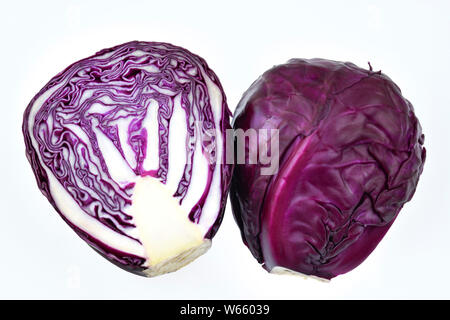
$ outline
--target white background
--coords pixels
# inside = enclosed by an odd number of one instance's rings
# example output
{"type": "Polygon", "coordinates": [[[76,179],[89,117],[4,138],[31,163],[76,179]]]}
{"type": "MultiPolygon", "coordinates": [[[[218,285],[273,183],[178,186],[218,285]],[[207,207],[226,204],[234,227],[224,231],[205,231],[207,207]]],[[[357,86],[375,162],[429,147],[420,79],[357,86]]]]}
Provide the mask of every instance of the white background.
{"type": "Polygon", "coordinates": [[[1,64],[0,70],[1,110],[0,125],[1,175],[0,196],[2,206],[0,224],[0,298],[20,298],[229,299],[249,299],[376,298],[450,298],[449,198],[450,194],[450,101],[449,97],[450,57],[450,4],[443,1],[272,1],[109,1],[2,1],[0,10],[1,64]],[[268,275],[257,263],[242,243],[229,206],[223,223],[209,252],[178,272],[151,279],[139,277],[121,270],[98,255],[72,232],[37,189],[34,177],[25,156],[21,130],[22,114],[28,103],[47,81],[71,63],[98,51],[131,40],[170,42],[184,47],[205,58],[222,82],[232,111],[245,90],[262,72],[293,57],[311,58],[316,57],[350,61],[365,68],[369,60],[376,71],[381,70],[392,78],[402,89],[404,96],[412,102],[423,127],[428,156],[423,174],[413,200],[405,206],[394,225],[372,255],[359,268],[328,283],[289,276],[268,275]]]}

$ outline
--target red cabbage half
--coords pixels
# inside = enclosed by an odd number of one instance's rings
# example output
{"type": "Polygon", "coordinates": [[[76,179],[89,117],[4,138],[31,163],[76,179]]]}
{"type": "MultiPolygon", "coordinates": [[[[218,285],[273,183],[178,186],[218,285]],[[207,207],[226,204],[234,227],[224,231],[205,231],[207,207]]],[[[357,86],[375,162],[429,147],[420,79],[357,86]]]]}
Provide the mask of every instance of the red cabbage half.
{"type": "MultiPolygon", "coordinates": [[[[414,194],[425,159],[424,137],[410,102],[403,97],[399,88],[386,75],[357,67],[353,64],[319,59],[292,59],[288,63],[273,67],[256,80],[245,93],[236,110],[233,125],[234,129],[279,129],[279,171],[273,175],[261,175],[261,165],[237,164],[234,171],[230,193],[234,216],[240,228],[243,240],[259,263],[267,270],[273,272],[292,271],[327,279],[348,272],[364,261],[382,239],[403,206],[414,194]]],[[[248,145],[246,151],[251,155],[257,145],[248,145]]]]}
{"type": "Polygon", "coordinates": [[[136,274],[151,276],[173,271],[188,263],[206,251],[221,222],[226,202],[232,167],[219,160],[225,157],[225,131],[229,126],[230,113],[227,107],[225,94],[217,77],[202,58],[182,48],[165,43],[145,42],[129,42],[100,52],[73,64],[53,78],[31,101],[24,114],[23,129],[27,156],[36,177],[39,188],[68,225],[94,249],[113,263],[136,274]]]}

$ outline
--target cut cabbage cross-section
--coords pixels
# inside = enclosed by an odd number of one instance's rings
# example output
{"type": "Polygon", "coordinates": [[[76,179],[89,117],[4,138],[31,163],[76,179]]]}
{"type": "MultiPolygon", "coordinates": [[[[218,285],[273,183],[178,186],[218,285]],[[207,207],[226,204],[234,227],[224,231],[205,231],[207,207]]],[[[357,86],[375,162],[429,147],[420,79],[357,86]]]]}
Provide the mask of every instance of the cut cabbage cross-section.
{"type": "Polygon", "coordinates": [[[64,220],[72,227],[77,234],[102,255],[117,265],[136,274],[151,276],[174,271],[206,252],[221,222],[224,211],[232,167],[225,164],[225,130],[230,127],[225,94],[217,77],[203,59],[182,48],[165,43],[134,41],[101,51],[93,56],[74,63],[52,79],[33,99],[24,113],[23,129],[27,155],[41,190],[64,220]]]}

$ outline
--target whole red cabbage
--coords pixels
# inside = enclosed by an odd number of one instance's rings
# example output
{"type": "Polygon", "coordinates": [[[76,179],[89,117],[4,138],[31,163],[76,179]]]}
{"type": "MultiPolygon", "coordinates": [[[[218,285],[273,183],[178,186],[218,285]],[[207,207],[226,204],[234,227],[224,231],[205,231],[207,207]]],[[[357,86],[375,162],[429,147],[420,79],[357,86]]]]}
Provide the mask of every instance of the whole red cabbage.
{"type": "MultiPolygon", "coordinates": [[[[257,260],[269,271],[284,270],[277,267],[327,279],[348,272],[364,261],[382,239],[404,205],[414,194],[425,159],[424,136],[411,104],[403,97],[399,88],[390,78],[380,72],[360,68],[353,64],[321,59],[292,59],[288,63],[273,67],[256,80],[244,94],[236,110],[233,125],[234,129],[265,128],[279,129],[279,145],[280,163],[278,172],[273,175],[261,175],[261,165],[239,164],[235,167],[230,194],[234,216],[240,228],[243,240],[257,260]]],[[[257,145],[248,145],[246,151],[250,154],[257,145]]]]}

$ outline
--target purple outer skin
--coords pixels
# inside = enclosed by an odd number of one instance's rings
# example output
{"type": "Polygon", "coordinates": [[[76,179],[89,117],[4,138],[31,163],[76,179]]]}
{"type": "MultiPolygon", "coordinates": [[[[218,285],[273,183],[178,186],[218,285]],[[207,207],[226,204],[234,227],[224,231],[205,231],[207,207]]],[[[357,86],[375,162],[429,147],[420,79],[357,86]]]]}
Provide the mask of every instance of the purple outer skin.
{"type": "MultiPolygon", "coordinates": [[[[235,165],[230,193],[233,214],[240,229],[243,240],[255,258],[269,271],[277,265],[308,275],[329,279],[352,270],[365,260],[381,240],[394,221],[403,205],[413,197],[426,155],[421,127],[410,102],[403,97],[400,90],[390,78],[380,72],[362,69],[353,64],[321,59],[292,59],[285,64],[276,66],[264,73],[244,94],[235,112],[233,123],[233,129],[266,128],[279,129],[279,144],[280,162],[279,171],[273,176],[260,175],[260,165],[235,165]]],[[[254,146],[246,146],[246,153],[255,152],[254,146]]]]}
{"type": "MultiPolygon", "coordinates": [[[[130,78],[142,80],[146,75],[132,69],[128,70],[116,64],[117,68],[127,70],[127,74],[118,73],[116,69],[103,70],[93,58],[116,51],[111,58],[117,58],[122,55],[127,57],[123,64],[132,63],[128,54],[136,50],[142,50],[148,53],[149,60],[155,53],[163,58],[155,58],[160,67],[164,64],[170,68],[170,58],[179,59],[179,72],[187,71],[191,64],[201,65],[210,78],[219,88],[223,97],[223,110],[220,129],[225,137],[225,130],[231,128],[229,120],[231,113],[228,108],[224,91],[216,75],[208,66],[205,60],[185,49],[166,43],[133,41],[102,50],[90,57],[75,62],[50,80],[31,101],[24,113],[22,129],[24,136],[27,157],[34,173],[39,188],[67,224],[85,241],[94,249],[109,261],[126,270],[139,275],[143,275],[145,258],[116,250],[73,225],[59,210],[50,192],[48,178],[42,163],[39,161],[38,152],[48,160],[45,165],[54,172],[67,167],[67,163],[55,146],[47,147],[49,140],[44,141],[40,135],[39,126],[35,124],[34,136],[42,139],[39,143],[40,150],[34,149],[28,129],[28,118],[34,102],[45,92],[65,79],[68,74],[72,77],[81,70],[88,70],[86,76],[91,77],[86,84],[102,85],[106,81],[123,80],[126,76],[128,83],[130,78]],[[164,45],[164,49],[156,48],[164,45]],[[48,156],[51,151],[55,154],[48,156]]],[[[136,106],[136,120],[128,128],[130,146],[136,147],[136,167],[131,169],[138,175],[151,175],[165,182],[168,163],[168,147],[160,144],[160,168],[156,172],[144,170],[142,166],[147,136],[145,129],[140,127],[142,123],[142,107],[136,106]]],[[[36,122],[40,120],[45,127],[45,112],[51,112],[56,100],[64,106],[73,106],[78,94],[75,87],[68,84],[57,91],[43,104],[36,117],[36,122]]],[[[216,220],[205,236],[208,240],[214,237],[222,221],[232,173],[233,166],[225,163],[225,151],[222,162],[222,175],[221,180],[222,190],[220,211],[216,220]]],[[[197,99],[203,99],[203,110],[202,119],[205,127],[202,129],[210,129],[215,127],[208,94],[201,75],[194,75],[190,85],[201,90],[197,99]]],[[[166,141],[169,129],[166,124],[170,121],[171,110],[165,103],[165,96],[151,96],[160,103],[159,120],[160,132],[160,141],[166,141]]],[[[122,232],[114,225],[117,224],[124,228],[133,228],[130,218],[119,210],[107,218],[95,216],[102,224],[118,232],[122,232]]],[[[174,90],[180,90],[188,94],[191,87],[182,87],[168,74],[162,74],[158,82],[152,82],[153,85],[161,85],[174,90]]],[[[174,195],[182,201],[188,189],[192,166],[186,164],[185,173],[177,191],[174,195]]],[[[113,124],[108,127],[108,118],[100,118],[102,129],[115,144],[118,150],[123,154],[115,133],[113,124]]],[[[75,141],[77,137],[70,132],[65,131],[54,134],[69,136],[63,140],[70,150],[75,150],[75,146],[87,142],[75,141]]],[[[209,187],[207,183],[207,190],[188,216],[194,222],[199,218],[209,187]]],[[[88,133],[92,132],[89,127],[90,121],[80,110],[80,121],[76,123],[88,133]]],[[[68,175],[58,178],[65,188],[73,186],[74,181],[68,175]]],[[[114,89],[123,98],[131,89],[125,82],[124,87],[118,86],[114,89]]],[[[117,206],[130,204],[129,200],[117,195],[110,201],[120,200],[117,206]]],[[[81,195],[76,200],[88,207],[90,201],[102,199],[85,199],[86,195],[81,195]]],[[[186,100],[184,106],[187,113],[191,112],[190,102],[186,100]]],[[[109,176],[108,169],[102,160],[102,171],[109,176]]],[[[208,178],[209,180],[216,164],[211,164],[208,178]]],[[[123,192],[128,193],[130,185],[122,188],[123,192]]],[[[90,143],[96,144],[95,134],[91,139],[90,143]]],[[[129,108],[133,108],[136,100],[130,103],[129,108]]],[[[225,150],[225,138],[222,149],[225,150]]],[[[97,155],[101,160],[103,155],[97,155]]],[[[189,132],[190,137],[194,134],[189,132]]],[[[188,151],[190,146],[186,145],[188,151]]]]}

